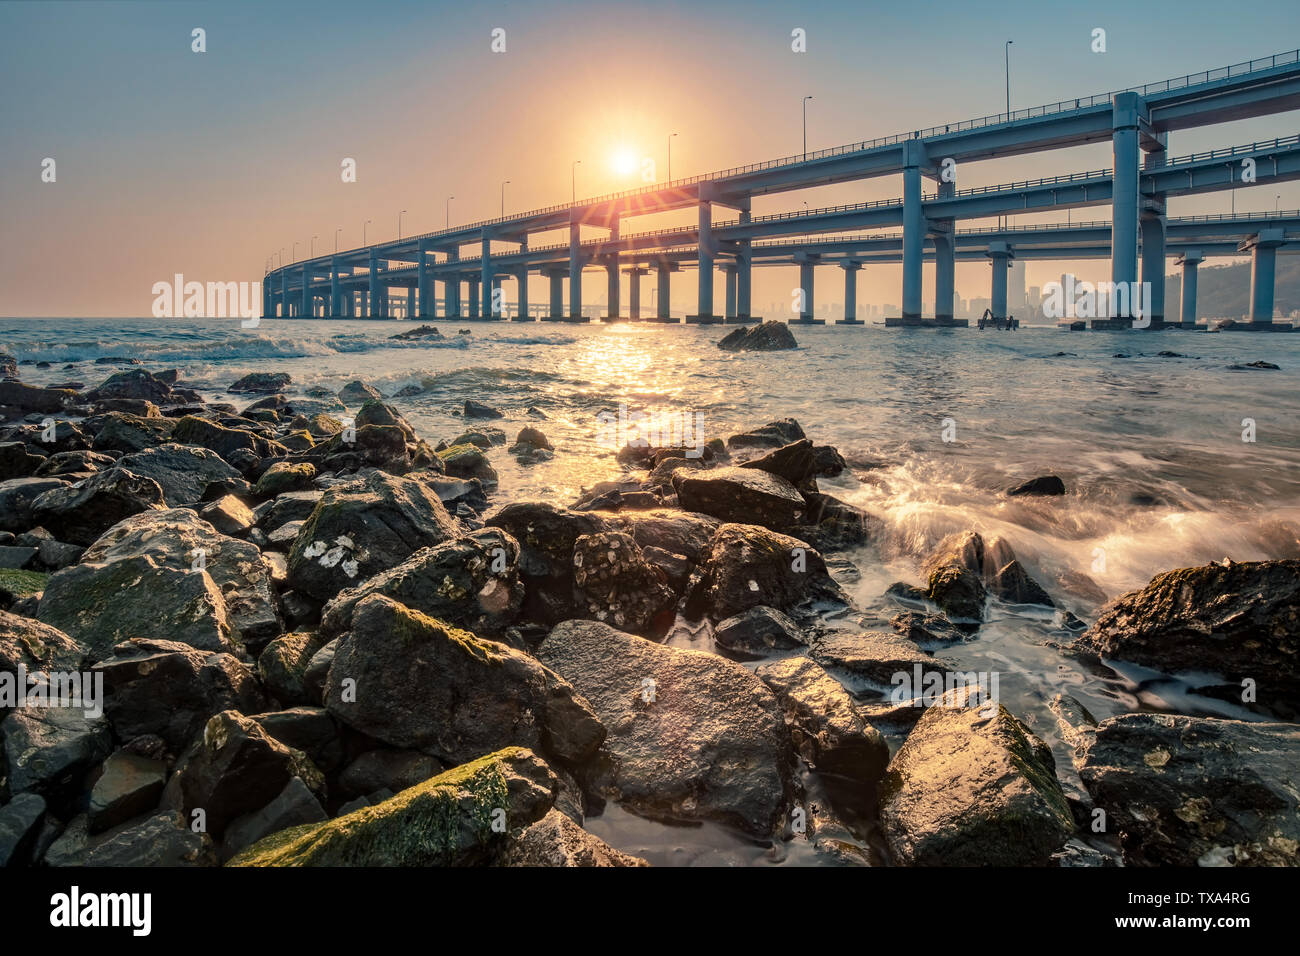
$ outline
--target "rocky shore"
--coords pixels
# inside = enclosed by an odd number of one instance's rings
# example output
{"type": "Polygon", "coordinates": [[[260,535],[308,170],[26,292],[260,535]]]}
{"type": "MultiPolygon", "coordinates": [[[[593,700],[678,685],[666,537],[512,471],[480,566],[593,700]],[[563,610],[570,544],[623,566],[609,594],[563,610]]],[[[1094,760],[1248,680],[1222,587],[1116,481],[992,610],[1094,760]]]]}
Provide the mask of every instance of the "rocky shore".
{"type": "MultiPolygon", "coordinates": [[[[361,865],[645,866],[585,829],[611,803],[647,819],[718,825],[759,843],[805,841],[826,865],[1297,865],[1300,861],[1296,768],[1300,766],[1300,560],[1230,563],[1168,570],[1081,622],[1027,572],[1008,543],[970,530],[946,537],[921,564],[922,586],[891,586],[884,615],[856,607],[837,574],[846,553],[868,554],[884,523],[818,487],[849,466],[787,418],[689,448],[624,447],[624,474],[569,501],[502,501],[492,457],[509,454],[524,464],[563,454],[537,424],[508,436],[492,406],[466,401],[461,435],[425,439],[367,382],[293,399],[287,373],[253,373],[230,386],[230,401],[208,403],[175,372],[128,368],[94,384],[32,387],[0,356],[0,865],[318,866],[361,865]],[[1252,710],[1253,721],[1169,713],[1130,713],[1099,721],[1067,695],[1050,703],[1072,756],[1069,767],[997,695],[997,684],[960,671],[943,649],[974,641],[996,605],[1056,609],[1064,636],[1055,653],[1100,669],[1116,661],[1192,678],[1199,695],[1252,710]],[[678,625],[710,636],[712,653],[664,642],[678,625]]],[[[1056,476],[1033,476],[1010,495],[1067,495],[1056,476]]]]}

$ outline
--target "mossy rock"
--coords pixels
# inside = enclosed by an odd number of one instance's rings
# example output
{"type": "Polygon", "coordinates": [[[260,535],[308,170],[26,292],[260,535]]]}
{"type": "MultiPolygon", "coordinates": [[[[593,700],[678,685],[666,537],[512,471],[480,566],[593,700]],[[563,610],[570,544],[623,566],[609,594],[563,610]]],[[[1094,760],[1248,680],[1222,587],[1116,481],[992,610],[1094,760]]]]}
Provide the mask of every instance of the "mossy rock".
{"type": "Polygon", "coordinates": [[[43,591],[50,575],[41,572],[13,569],[0,569],[0,591],[6,591],[15,596],[19,597],[43,591]]]}

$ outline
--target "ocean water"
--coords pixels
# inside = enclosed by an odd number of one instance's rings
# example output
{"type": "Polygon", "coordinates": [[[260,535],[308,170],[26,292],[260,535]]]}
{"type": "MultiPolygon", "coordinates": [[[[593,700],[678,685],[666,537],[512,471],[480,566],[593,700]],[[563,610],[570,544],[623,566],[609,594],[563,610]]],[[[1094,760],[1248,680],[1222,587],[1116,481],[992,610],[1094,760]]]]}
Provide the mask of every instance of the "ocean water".
{"type": "MultiPolygon", "coordinates": [[[[1300,556],[1300,334],[1016,331],[796,327],[797,352],[730,354],[714,347],[726,329],[648,324],[576,325],[434,321],[447,337],[439,342],[393,342],[389,337],[414,323],[269,319],[248,330],[236,320],[114,320],[0,319],[0,350],[51,367],[22,366],[21,378],[36,385],[78,380],[91,387],[116,369],[95,359],[134,356],[152,370],[174,367],[210,401],[251,402],[225,389],[249,371],[288,371],[293,394],[361,379],[389,397],[402,389],[416,393],[390,400],[430,442],[453,437],[467,424],[456,413],[467,398],[497,406],[510,439],[524,424],[541,427],[558,449],[553,461],[522,467],[501,447],[490,454],[502,480],[492,505],[533,498],[568,505],[586,487],[621,474],[610,429],[599,416],[620,411],[698,424],[705,437],[721,436],[777,418],[794,417],[816,443],[838,446],[853,473],[821,482],[823,490],[881,516],[889,530],[880,545],[836,558],[842,583],[865,609],[893,613],[880,596],[893,580],[919,583],[918,562],[943,534],[970,528],[1003,539],[1059,603],[1089,622],[1104,601],[1143,585],[1157,572],[1229,557],[1238,561],[1300,556]],[[1070,493],[1061,498],[1008,498],[1001,492],[1024,479],[1048,472],[1062,476],[1070,493]],[[1260,359],[1281,366],[1277,371],[1234,368],[1260,359]],[[529,406],[546,412],[545,422],[527,416],[529,406]]],[[[1049,645],[1062,636],[1055,616],[1043,610],[994,605],[976,640],[939,652],[973,670],[998,670],[1003,702],[1054,747],[1063,781],[1073,772],[1046,704],[1056,692],[1072,692],[1099,718],[1137,708],[1260,719],[1260,715],[1187,692],[1187,682],[1127,668],[1122,672],[1084,667],[1049,645]]],[[[666,827],[612,807],[588,824],[599,836],[659,863],[811,862],[810,850],[794,841],[774,847],[756,845],[718,827],[666,827]]],[[[674,644],[711,650],[711,640],[681,631],[667,638],[674,644]]],[[[869,822],[850,827],[854,840],[879,845],[869,822]]]]}

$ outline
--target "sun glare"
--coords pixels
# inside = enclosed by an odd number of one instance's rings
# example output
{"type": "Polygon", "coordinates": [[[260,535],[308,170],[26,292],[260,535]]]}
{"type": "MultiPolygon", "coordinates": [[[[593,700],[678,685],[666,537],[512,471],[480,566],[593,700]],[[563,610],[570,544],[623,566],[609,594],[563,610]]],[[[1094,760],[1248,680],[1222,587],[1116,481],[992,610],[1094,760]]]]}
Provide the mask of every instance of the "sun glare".
{"type": "Polygon", "coordinates": [[[631,148],[621,147],[612,154],[611,161],[611,166],[614,172],[620,176],[630,176],[637,170],[637,158],[635,153],[631,148]]]}

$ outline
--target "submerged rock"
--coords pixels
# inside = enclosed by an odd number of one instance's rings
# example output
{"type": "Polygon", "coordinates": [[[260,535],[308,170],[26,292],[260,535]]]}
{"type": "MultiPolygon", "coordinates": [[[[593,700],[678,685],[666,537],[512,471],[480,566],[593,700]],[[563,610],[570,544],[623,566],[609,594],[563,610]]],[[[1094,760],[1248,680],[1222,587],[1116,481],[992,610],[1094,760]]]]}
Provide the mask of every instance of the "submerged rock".
{"type": "Polygon", "coordinates": [[[1030,479],[1007,491],[1008,496],[1058,496],[1066,494],[1066,490],[1063,480],[1057,475],[1045,475],[1030,479]]]}
{"type": "Polygon", "coordinates": [[[783,322],[769,321],[750,328],[739,327],[728,334],[716,344],[721,349],[727,351],[767,351],[797,349],[798,345],[788,326],[783,322]]]}
{"type": "Polygon", "coordinates": [[[271,394],[282,392],[291,382],[290,374],[279,372],[274,373],[256,372],[247,374],[239,379],[228,388],[229,393],[260,393],[271,394]]]}

